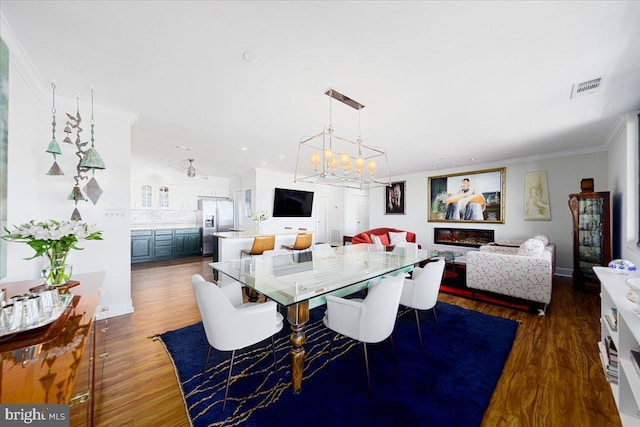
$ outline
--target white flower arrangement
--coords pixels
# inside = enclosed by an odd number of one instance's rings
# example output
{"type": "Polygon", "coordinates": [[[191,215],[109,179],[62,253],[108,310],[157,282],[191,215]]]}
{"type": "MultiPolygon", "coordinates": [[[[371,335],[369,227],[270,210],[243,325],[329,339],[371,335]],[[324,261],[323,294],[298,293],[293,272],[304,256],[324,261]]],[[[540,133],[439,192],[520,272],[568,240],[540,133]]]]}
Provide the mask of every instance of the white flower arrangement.
{"type": "Polygon", "coordinates": [[[33,259],[40,256],[46,256],[51,268],[45,280],[50,280],[52,284],[63,284],[69,279],[64,273],[64,268],[60,269],[55,267],[64,267],[69,250],[83,250],[76,244],[83,240],[102,240],[102,232],[92,225],[73,220],[37,222],[33,221],[17,226],[12,230],[5,227],[6,234],[0,237],[5,240],[13,242],[24,242],[35,251],[34,256],[25,259],[33,259]]]}
{"type": "Polygon", "coordinates": [[[268,219],[269,217],[269,211],[266,209],[259,211],[252,211],[251,214],[251,218],[254,223],[259,223],[268,219]]]}

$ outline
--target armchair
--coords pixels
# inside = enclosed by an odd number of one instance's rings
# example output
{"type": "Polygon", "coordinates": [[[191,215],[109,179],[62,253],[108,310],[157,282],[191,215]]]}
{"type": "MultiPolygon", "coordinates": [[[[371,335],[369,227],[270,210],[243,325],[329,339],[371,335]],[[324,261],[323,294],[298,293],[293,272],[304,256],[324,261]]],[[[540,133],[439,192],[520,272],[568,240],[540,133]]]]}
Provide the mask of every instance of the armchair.
{"type": "Polygon", "coordinates": [[[402,274],[385,277],[369,286],[368,294],[364,300],[358,299],[346,299],[330,295],[326,295],[327,308],[323,321],[326,327],[335,332],[363,343],[365,362],[369,392],[371,394],[371,387],[367,349],[367,343],[378,343],[390,337],[393,346],[392,332],[394,330],[404,278],[402,274]]]}
{"type": "Polygon", "coordinates": [[[237,305],[237,301],[242,299],[240,283],[235,282],[221,288],[210,282],[205,281],[201,275],[192,275],[192,283],[195,293],[197,303],[202,319],[209,348],[203,369],[205,373],[212,347],[220,351],[231,351],[231,359],[226,384],[223,406],[223,411],[225,410],[228,392],[236,350],[250,346],[271,337],[272,343],[274,372],[277,376],[276,357],[273,336],[283,328],[283,316],[277,312],[277,304],[271,301],[261,304],[249,303],[237,305]]]}
{"type": "Polygon", "coordinates": [[[482,290],[539,303],[543,305],[540,315],[544,315],[544,310],[551,299],[552,281],[555,265],[555,244],[548,244],[536,243],[533,251],[527,249],[528,242],[535,239],[529,239],[518,247],[482,245],[479,251],[469,251],[466,255],[466,283],[468,288],[482,290]]]}

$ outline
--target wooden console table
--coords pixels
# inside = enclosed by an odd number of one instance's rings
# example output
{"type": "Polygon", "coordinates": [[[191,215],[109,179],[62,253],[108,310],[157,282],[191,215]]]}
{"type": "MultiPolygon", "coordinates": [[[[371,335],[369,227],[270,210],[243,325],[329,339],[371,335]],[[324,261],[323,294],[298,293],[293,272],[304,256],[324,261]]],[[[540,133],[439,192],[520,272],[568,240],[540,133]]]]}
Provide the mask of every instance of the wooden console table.
{"type": "MultiPolygon", "coordinates": [[[[0,376],[0,404],[70,404],[70,425],[93,425],[95,376],[96,336],[94,332],[94,319],[98,305],[99,293],[104,280],[105,272],[74,275],[74,279],[81,283],[70,290],[74,297],[66,319],[13,337],[9,336],[0,340],[1,371],[0,376]]],[[[9,297],[25,293],[40,284],[41,279],[9,283],[3,283],[2,287],[7,289],[9,297]]]]}

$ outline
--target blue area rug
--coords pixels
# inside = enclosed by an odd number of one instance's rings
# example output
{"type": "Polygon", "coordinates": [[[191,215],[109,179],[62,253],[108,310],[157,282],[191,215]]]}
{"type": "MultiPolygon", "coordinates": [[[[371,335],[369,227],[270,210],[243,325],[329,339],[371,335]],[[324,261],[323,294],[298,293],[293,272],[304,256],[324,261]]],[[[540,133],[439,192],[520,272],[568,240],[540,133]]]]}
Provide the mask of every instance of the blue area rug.
{"type": "Polygon", "coordinates": [[[190,421],[195,426],[267,426],[286,425],[323,426],[478,426],[481,421],[511,348],[517,329],[517,322],[440,302],[436,306],[441,334],[437,333],[432,313],[420,312],[425,349],[420,349],[413,311],[401,307],[394,334],[394,339],[399,366],[395,364],[389,341],[368,346],[373,393],[369,398],[362,345],[339,335],[333,343],[333,359],[329,365],[329,344],[332,334],[321,322],[325,307],[312,310],[307,330],[306,357],[302,392],[295,396],[290,389],[288,323],[276,338],[276,353],[278,361],[278,377],[273,372],[270,340],[236,353],[226,412],[221,412],[230,354],[213,350],[206,374],[202,373],[208,347],[202,323],[164,333],[158,336],[165,346],[174,365],[190,421]]]}

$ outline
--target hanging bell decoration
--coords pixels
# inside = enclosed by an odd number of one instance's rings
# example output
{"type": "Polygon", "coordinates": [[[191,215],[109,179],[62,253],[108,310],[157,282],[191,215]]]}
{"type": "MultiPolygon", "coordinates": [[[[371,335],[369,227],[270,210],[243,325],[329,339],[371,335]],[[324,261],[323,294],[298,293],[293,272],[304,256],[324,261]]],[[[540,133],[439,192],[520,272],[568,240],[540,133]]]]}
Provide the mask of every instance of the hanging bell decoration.
{"type": "Polygon", "coordinates": [[[63,154],[58,143],[56,140],[55,134],[56,120],[55,116],[56,112],[55,103],[55,92],[56,86],[54,81],[51,82],[52,90],[52,123],[51,121],[52,129],[52,137],[45,152],[49,153],[53,155],[54,160],[53,164],[47,173],[47,175],[64,175],[56,160],[56,156],[63,154]]]}

